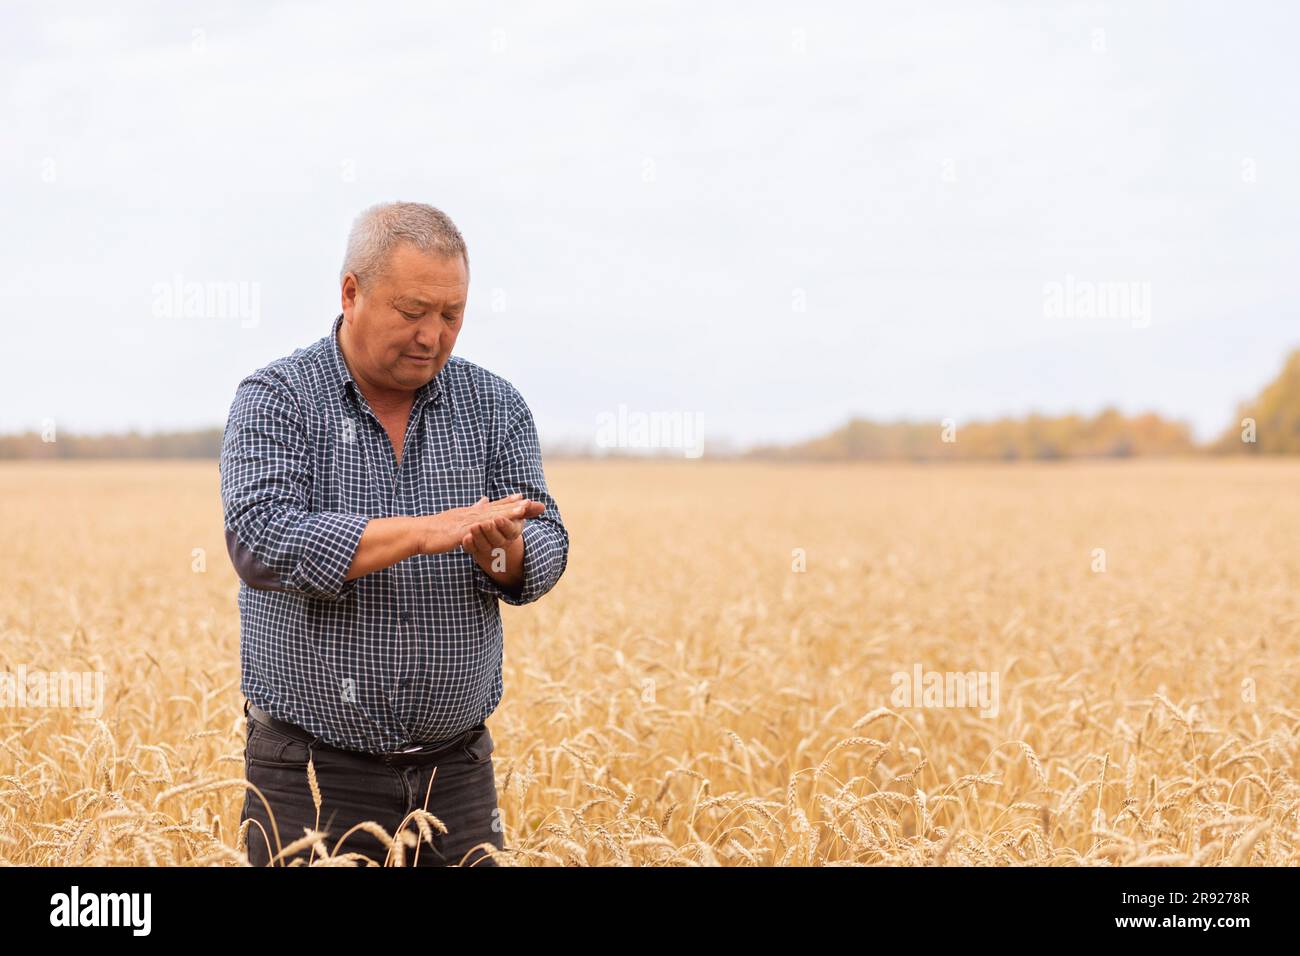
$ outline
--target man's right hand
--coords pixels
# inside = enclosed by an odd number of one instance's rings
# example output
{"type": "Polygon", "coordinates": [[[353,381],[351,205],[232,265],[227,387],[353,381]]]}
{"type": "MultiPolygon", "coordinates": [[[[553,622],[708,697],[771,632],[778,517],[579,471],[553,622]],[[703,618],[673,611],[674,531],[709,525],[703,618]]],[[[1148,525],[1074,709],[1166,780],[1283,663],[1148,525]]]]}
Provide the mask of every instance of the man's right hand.
{"type": "Polygon", "coordinates": [[[463,538],[478,525],[491,525],[501,515],[515,520],[535,517],[545,511],[543,503],[524,498],[522,494],[514,494],[495,501],[482,501],[472,506],[455,508],[423,518],[425,525],[418,554],[434,554],[450,552],[460,545],[463,538]]]}

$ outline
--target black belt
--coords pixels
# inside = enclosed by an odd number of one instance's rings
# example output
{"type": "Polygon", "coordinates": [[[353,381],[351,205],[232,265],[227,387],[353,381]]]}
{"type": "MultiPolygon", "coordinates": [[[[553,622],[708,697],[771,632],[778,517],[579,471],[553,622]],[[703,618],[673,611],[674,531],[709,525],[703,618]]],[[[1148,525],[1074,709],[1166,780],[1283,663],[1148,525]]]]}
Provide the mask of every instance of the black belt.
{"type": "Polygon", "coordinates": [[[467,730],[448,741],[443,742],[409,746],[400,750],[386,753],[375,753],[336,747],[323,742],[320,738],[295,724],[272,717],[256,705],[245,700],[245,712],[248,717],[281,734],[309,745],[312,749],[370,758],[398,764],[418,764],[442,757],[466,745],[479,733],[485,730],[485,725],[481,723],[467,730]]]}

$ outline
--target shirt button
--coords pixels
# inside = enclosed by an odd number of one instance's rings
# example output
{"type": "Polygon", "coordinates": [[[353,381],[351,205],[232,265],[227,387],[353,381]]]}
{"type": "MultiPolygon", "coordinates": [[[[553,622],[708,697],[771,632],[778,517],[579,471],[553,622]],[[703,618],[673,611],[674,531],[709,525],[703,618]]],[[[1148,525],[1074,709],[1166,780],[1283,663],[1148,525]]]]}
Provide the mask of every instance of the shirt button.
{"type": "Polygon", "coordinates": [[[412,614],[408,611],[402,611],[399,616],[400,616],[400,620],[404,623],[409,623],[412,614]]]}

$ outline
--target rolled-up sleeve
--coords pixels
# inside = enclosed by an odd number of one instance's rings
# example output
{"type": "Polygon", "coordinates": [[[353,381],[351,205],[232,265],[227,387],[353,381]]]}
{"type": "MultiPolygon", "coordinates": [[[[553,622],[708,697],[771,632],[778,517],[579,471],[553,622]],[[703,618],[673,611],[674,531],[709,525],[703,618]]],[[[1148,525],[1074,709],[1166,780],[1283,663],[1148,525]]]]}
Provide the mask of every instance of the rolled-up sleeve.
{"type": "Polygon", "coordinates": [[[295,592],[326,600],[342,600],[355,587],[356,579],[345,580],[369,517],[360,514],[310,511],[311,458],[308,442],[295,399],[284,384],[271,375],[256,374],[241,381],[227,420],[220,461],[221,487],[227,547],[236,570],[243,581],[253,588],[295,592]]]}
{"type": "Polygon", "coordinates": [[[535,601],[552,589],[560,578],[567,564],[569,537],[557,504],[548,489],[543,470],[540,448],[535,422],[528,406],[517,392],[512,392],[515,401],[503,441],[494,459],[489,478],[489,498],[495,500],[517,492],[546,506],[541,516],[526,520],[522,533],[524,547],[522,587],[517,595],[509,593],[475,562],[475,580],[480,590],[494,595],[511,605],[524,605],[535,601]]]}

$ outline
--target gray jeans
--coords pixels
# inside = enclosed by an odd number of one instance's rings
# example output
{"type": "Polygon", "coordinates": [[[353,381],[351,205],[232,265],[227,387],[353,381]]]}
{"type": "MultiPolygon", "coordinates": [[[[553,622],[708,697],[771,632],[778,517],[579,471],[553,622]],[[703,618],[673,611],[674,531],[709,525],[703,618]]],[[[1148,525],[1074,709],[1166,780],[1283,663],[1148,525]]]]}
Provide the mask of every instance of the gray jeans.
{"type": "MultiPolygon", "coordinates": [[[[396,862],[379,836],[353,826],[364,821],[375,821],[392,837],[411,810],[425,809],[445,825],[446,833],[429,821],[434,841],[403,848],[405,866],[498,865],[479,845],[486,842],[501,850],[503,841],[492,756],[494,745],[485,723],[469,730],[449,751],[418,761],[325,748],[318,742],[289,736],[249,717],[245,753],[246,780],[262,792],[276,821],[273,829],[264,803],[251,788],[247,789],[240,821],[252,819],[246,836],[250,864],[265,867],[277,853],[312,829],[329,834],[321,840],[331,854],[360,853],[380,865],[396,862]],[[322,803],[318,820],[306,769],[310,750],[322,803]]],[[[310,848],[275,861],[287,865],[296,857],[307,863],[310,848]]],[[[420,828],[413,818],[406,821],[404,828],[419,837],[420,828]]]]}

